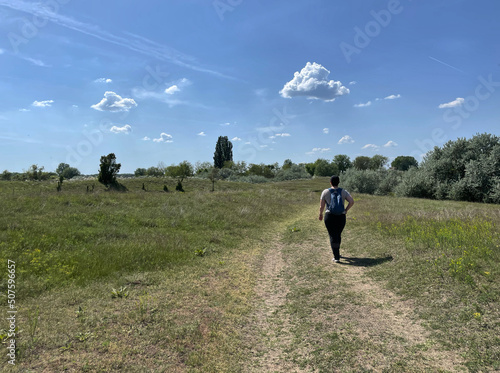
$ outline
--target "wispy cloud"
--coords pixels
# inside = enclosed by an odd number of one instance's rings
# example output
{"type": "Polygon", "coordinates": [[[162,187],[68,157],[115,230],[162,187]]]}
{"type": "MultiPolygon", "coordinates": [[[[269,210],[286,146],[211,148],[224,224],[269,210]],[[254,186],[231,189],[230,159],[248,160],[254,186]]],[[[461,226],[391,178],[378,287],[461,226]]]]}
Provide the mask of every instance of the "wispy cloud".
{"type": "Polygon", "coordinates": [[[118,45],[127,49],[158,60],[175,64],[195,71],[202,72],[228,79],[236,79],[232,77],[219,72],[199,65],[194,58],[175,49],[155,42],[144,37],[129,33],[124,33],[125,36],[118,35],[103,29],[97,25],[90,24],[82,22],[54,11],[42,2],[30,2],[19,0],[0,0],[0,5],[14,10],[30,14],[41,19],[45,19],[53,23],[71,30],[76,31],[95,38],[113,44],[118,45]]]}
{"type": "Polygon", "coordinates": [[[230,140],[232,141],[241,141],[241,138],[237,137],[235,137],[230,140]]]}
{"type": "Polygon", "coordinates": [[[363,146],[362,149],[375,150],[379,149],[379,147],[377,145],[373,144],[367,144],[363,146]]]}
{"type": "Polygon", "coordinates": [[[397,147],[398,145],[397,143],[391,140],[392,141],[389,141],[385,144],[382,146],[387,147],[397,147]]]}
{"type": "Polygon", "coordinates": [[[167,143],[171,143],[174,141],[172,140],[173,136],[172,135],[165,133],[161,133],[159,138],[157,138],[153,139],[153,142],[162,143],[162,142],[167,143]]]}
{"type": "Polygon", "coordinates": [[[205,132],[201,131],[203,132],[201,132],[196,135],[201,136],[206,136],[205,132]]]}
{"type": "MultiPolygon", "coordinates": [[[[46,100],[44,101],[34,101],[32,104],[33,107],[48,107],[52,106],[52,103],[54,103],[54,100],[46,100]]],[[[27,111],[25,110],[20,110],[23,111],[27,111]]]]}
{"type": "Polygon", "coordinates": [[[113,126],[111,127],[110,132],[112,132],[118,134],[128,134],[133,131],[131,126],[127,124],[128,125],[121,126],[123,127],[113,126]]]}
{"type": "Polygon", "coordinates": [[[338,142],[338,144],[349,144],[354,143],[354,139],[348,135],[344,135],[338,142]]]}
{"type": "Polygon", "coordinates": [[[329,132],[329,128],[323,128],[323,132],[324,134],[328,134],[329,132]]]}
{"type": "Polygon", "coordinates": [[[384,98],[384,100],[391,100],[398,99],[402,96],[399,94],[395,95],[393,94],[391,95],[390,95],[384,98]]]}
{"type": "Polygon", "coordinates": [[[452,108],[462,106],[466,99],[458,97],[460,98],[457,98],[453,101],[439,105],[438,108],[442,109],[445,108],[452,108]]]}
{"type": "Polygon", "coordinates": [[[313,148],[312,151],[305,153],[308,155],[320,154],[328,152],[332,149],[328,148],[321,148],[317,147],[319,148],[313,148]]]}
{"type": "Polygon", "coordinates": [[[106,78],[100,78],[93,81],[96,83],[105,83],[107,84],[112,83],[112,79],[106,78]]]}
{"type": "Polygon", "coordinates": [[[372,102],[370,101],[369,101],[365,103],[355,104],[354,107],[358,108],[371,106],[372,102]]]}

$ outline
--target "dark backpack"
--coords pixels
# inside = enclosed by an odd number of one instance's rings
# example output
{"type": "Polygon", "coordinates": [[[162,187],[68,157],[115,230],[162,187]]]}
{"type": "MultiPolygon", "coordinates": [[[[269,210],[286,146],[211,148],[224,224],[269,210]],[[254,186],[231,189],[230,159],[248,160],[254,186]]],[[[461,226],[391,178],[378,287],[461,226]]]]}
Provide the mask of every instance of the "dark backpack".
{"type": "Polygon", "coordinates": [[[329,188],[331,199],[330,198],[331,201],[329,205],[327,202],[327,207],[330,213],[331,214],[335,215],[339,215],[343,214],[345,210],[344,206],[344,202],[342,196],[342,188],[333,189],[335,188],[329,188]]]}

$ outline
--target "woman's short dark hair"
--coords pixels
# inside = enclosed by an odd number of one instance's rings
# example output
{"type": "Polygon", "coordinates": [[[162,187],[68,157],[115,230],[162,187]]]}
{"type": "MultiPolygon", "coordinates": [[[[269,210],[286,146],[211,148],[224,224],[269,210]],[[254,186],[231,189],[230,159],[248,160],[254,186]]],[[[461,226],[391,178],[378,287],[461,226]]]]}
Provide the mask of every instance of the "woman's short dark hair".
{"type": "Polygon", "coordinates": [[[331,177],[330,182],[332,186],[338,186],[340,182],[340,180],[338,176],[335,175],[331,177]]]}

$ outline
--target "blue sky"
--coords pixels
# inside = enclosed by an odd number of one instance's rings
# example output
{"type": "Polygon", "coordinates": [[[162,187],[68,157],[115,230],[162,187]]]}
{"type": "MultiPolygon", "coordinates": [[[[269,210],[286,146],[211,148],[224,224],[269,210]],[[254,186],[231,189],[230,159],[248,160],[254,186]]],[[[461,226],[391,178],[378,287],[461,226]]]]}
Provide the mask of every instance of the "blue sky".
{"type": "Polygon", "coordinates": [[[136,168],[183,162],[212,161],[217,136],[228,136],[233,144],[234,160],[250,163],[281,163],[288,158],[297,163],[344,154],[351,156],[382,154],[392,159],[399,155],[414,155],[419,161],[425,152],[448,141],[484,132],[499,135],[500,98],[500,22],[500,3],[493,1],[418,1],[403,0],[348,2],[325,0],[177,0],[140,2],[129,0],[88,1],[62,0],[35,1],[19,0],[0,0],[0,169],[21,172],[34,163],[53,171],[63,161],[87,174],[97,173],[100,156],[114,152],[124,172],[133,172],[136,168]]]}

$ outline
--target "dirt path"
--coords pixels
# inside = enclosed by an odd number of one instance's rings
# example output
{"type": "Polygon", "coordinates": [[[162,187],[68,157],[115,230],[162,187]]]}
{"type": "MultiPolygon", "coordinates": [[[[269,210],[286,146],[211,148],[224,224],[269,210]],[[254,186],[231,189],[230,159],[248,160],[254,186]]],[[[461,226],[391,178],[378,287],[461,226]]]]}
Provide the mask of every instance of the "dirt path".
{"type": "Polygon", "coordinates": [[[278,235],[268,242],[261,261],[255,265],[260,278],[255,289],[256,301],[259,305],[253,319],[253,360],[247,367],[249,372],[320,372],[324,371],[353,372],[359,371],[380,372],[464,372],[460,356],[456,353],[445,350],[430,338],[430,333],[416,316],[412,302],[404,300],[386,289],[367,275],[371,265],[383,265],[390,258],[370,258],[363,254],[363,242],[370,242],[367,232],[355,235],[347,231],[344,236],[341,264],[332,263],[326,232],[321,225],[311,221],[309,212],[294,220],[294,225],[305,227],[301,235],[290,238],[289,232],[278,235]]]}

